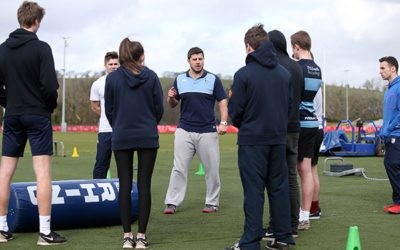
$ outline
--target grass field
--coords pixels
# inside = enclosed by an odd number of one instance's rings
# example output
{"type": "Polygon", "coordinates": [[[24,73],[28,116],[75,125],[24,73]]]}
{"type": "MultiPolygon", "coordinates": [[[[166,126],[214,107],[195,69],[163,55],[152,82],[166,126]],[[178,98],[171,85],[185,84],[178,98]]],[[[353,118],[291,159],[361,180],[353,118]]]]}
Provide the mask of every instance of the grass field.
{"type": "MultiPolygon", "coordinates": [[[[193,175],[198,170],[199,162],[195,157],[189,172],[189,183],[185,201],[175,215],[163,215],[164,201],[173,162],[173,134],[160,134],[160,146],[152,183],[152,209],[147,234],[152,249],[174,249],[178,250],[219,249],[232,245],[242,234],[244,217],[242,207],[243,198],[241,185],[237,167],[237,147],[235,134],[228,134],[220,137],[221,161],[220,175],[222,184],[220,210],[213,214],[200,213],[204,205],[205,189],[204,177],[193,175]]],[[[324,249],[345,249],[349,226],[358,225],[362,249],[399,249],[400,216],[384,213],[382,207],[391,203],[391,188],[389,182],[377,181],[369,181],[360,176],[330,177],[322,175],[324,156],[319,163],[321,187],[320,204],[322,211],[321,220],[311,221],[311,230],[300,232],[300,236],[296,241],[296,246],[290,247],[295,250],[324,249]]],[[[67,157],[53,157],[52,180],[91,179],[95,158],[97,133],[76,133],[55,133],[54,138],[64,141],[67,157]],[[74,146],[78,148],[80,158],[70,158],[74,146]]],[[[69,239],[68,244],[54,247],[56,249],[120,249],[122,245],[122,226],[67,230],[57,231],[69,239]]],[[[368,177],[387,178],[383,165],[383,158],[368,157],[366,158],[346,158],[345,161],[366,169],[368,177]]],[[[13,241],[0,245],[0,249],[36,249],[37,233],[16,233],[13,241]]],[[[26,182],[34,180],[29,147],[27,147],[25,157],[21,159],[13,182],[26,182]]],[[[116,178],[116,166],[112,159],[111,176],[116,178]]],[[[265,218],[268,218],[268,204],[266,204],[265,218]]],[[[132,228],[136,235],[137,229],[136,221],[132,228]]]]}

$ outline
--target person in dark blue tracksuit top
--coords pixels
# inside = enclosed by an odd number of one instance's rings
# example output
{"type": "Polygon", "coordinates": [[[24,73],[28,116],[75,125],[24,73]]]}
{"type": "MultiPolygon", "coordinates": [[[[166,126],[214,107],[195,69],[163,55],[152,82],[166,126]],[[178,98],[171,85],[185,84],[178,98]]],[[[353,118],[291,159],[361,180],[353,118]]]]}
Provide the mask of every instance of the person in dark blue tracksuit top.
{"type": "Polygon", "coordinates": [[[245,215],[244,232],[238,244],[227,249],[260,249],[260,241],[263,236],[263,229],[262,222],[264,206],[264,190],[266,186],[270,205],[270,211],[276,240],[268,243],[267,247],[274,249],[278,247],[288,248],[288,244],[294,244],[291,227],[288,176],[285,149],[288,120],[292,98],[291,75],[284,67],[279,64],[274,46],[268,39],[268,35],[260,23],[248,30],[245,36],[246,50],[248,54],[246,58],[246,66],[238,70],[235,75],[228,107],[228,112],[234,126],[239,128],[237,144],[239,145],[238,152],[238,165],[244,193],[244,209],[245,215]]]}
{"type": "Polygon", "coordinates": [[[384,211],[391,213],[400,214],[400,78],[398,75],[398,62],[394,57],[388,56],[390,57],[384,57],[380,59],[380,73],[383,80],[388,80],[389,84],[384,96],[383,111],[383,122],[380,133],[380,136],[385,143],[385,148],[386,150],[384,160],[384,164],[392,187],[393,193],[392,192],[393,206],[384,206],[384,211]]]}
{"type": "Polygon", "coordinates": [[[144,249],[150,247],[145,235],[151,207],[151,180],[159,144],[159,138],[157,126],[163,115],[163,95],[161,85],[156,73],[144,66],[144,51],[142,45],[138,42],[126,38],[121,42],[119,51],[121,67],[109,74],[106,79],[105,94],[105,114],[112,128],[112,146],[117,166],[119,182],[119,195],[118,199],[120,216],[124,232],[123,248],[144,249]],[[138,197],[138,231],[135,243],[131,228],[131,198],[133,171],[133,152],[137,150],[138,160],[138,175],[137,179],[138,197]]]}

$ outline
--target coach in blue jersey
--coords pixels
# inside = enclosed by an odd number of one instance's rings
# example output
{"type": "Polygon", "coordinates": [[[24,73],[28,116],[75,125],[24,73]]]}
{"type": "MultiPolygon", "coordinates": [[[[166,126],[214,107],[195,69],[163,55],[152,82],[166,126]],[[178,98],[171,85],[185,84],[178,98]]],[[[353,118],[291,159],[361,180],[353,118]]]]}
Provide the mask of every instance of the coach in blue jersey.
{"type": "Polygon", "coordinates": [[[165,214],[175,214],[177,206],[180,206],[184,199],[187,185],[187,176],[189,167],[195,153],[197,153],[198,157],[204,168],[207,187],[205,205],[203,212],[210,213],[217,211],[219,204],[220,185],[219,170],[220,159],[218,133],[222,135],[226,133],[227,117],[227,96],[223,88],[221,80],[215,75],[210,73],[203,69],[204,63],[204,53],[200,48],[194,47],[189,50],[187,56],[190,69],[176,78],[172,87],[168,93],[168,102],[171,107],[176,107],[181,100],[181,115],[178,127],[175,133],[174,152],[174,166],[171,173],[170,181],[165,201],[166,207],[164,211],[165,214]],[[220,118],[221,122],[217,128],[214,113],[214,109],[215,99],[218,103],[221,116],[220,118]]]}
{"type": "Polygon", "coordinates": [[[313,149],[317,138],[319,124],[315,112],[314,104],[313,100],[322,83],[321,71],[318,65],[312,60],[311,49],[311,39],[308,33],[304,31],[299,31],[291,36],[291,43],[294,57],[302,67],[305,84],[304,94],[300,104],[300,128],[301,126],[298,148],[298,171],[301,178],[302,192],[302,203],[299,216],[299,224],[298,229],[301,230],[310,229],[310,224],[309,219],[314,190],[315,182],[313,178],[311,161],[314,153],[313,149]]]}
{"type": "Polygon", "coordinates": [[[385,91],[383,107],[383,124],[380,132],[380,136],[385,143],[385,148],[386,150],[384,158],[384,165],[392,187],[393,192],[392,195],[393,205],[384,207],[384,211],[391,213],[400,214],[400,78],[398,75],[398,62],[392,55],[387,57],[384,57],[379,60],[380,64],[380,74],[383,80],[387,80],[389,82],[387,90],[385,91]]]}
{"type": "Polygon", "coordinates": [[[284,67],[279,64],[275,49],[262,25],[256,25],[247,31],[244,39],[247,53],[246,66],[238,70],[235,74],[228,109],[234,126],[239,128],[237,143],[238,147],[238,163],[244,196],[244,211],[245,215],[244,232],[238,245],[225,249],[229,250],[244,249],[260,249],[260,241],[263,236],[264,191],[267,187],[273,231],[276,237],[274,241],[268,243],[267,247],[274,249],[287,249],[289,244],[294,244],[291,227],[288,175],[285,153],[286,149],[286,139],[289,113],[292,100],[291,75],[284,67]]]}

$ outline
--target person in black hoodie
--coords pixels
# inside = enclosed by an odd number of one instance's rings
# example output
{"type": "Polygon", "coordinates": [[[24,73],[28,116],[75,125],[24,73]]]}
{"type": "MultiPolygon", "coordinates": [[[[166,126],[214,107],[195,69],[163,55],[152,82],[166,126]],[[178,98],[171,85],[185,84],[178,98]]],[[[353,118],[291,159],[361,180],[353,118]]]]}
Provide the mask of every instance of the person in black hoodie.
{"type": "Polygon", "coordinates": [[[229,250],[240,249],[260,249],[260,241],[264,234],[263,229],[264,191],[266,186],[270,205],[270,214],[276,239],[266,245],[270,249],[288,249],[290,244],[294,244],[291,228],[288,176],[285,154],[288,119],[292,98],[291,76],[287,70],[279,64],[273,44],[268,40],[268,35],[260,23],[248,30],[244,39],[247,53],[246,66],[238,70],[235,74],[228,106],[228,111],[234,126],[239,128],[237,144],[239,145],[238,152],[238,165],[244,193],[244,209],[245,215],[244,232],[238,244],[225,249],[229,250]]]}
{"type": "MultiPolygon", "coordinates": [[[[289,116],[286,140],[286,160],[288,168],[291,215],[292,233],[294,237],[298,237],[298,227],[300,204],[300,197],[299,186],[297,180],[297,157],[299,133],[300,133],[299,108],[300,103],[304,90],[304,81],[302,69],[297,63],[290,58],[287,52],[287,45],[285,37],[282,32],[276,30],[268,32],[269,38],[277,52],[278,62],[280,64],[288,70],[291,75],[293,92],[293,104],[289,116]]],[[[268,227],[265,231],[264,239],[273,239],[273,229],[270,222],[268,227]]]]}
{"type": "Polygon", "coordinates": [[[8,39],[0,45],[0,104],[5,108],[1,164],[0,169],[0,242],[7,242],[13,238],[9,231],[6,218],[11,180],[16,169],[19,157],[22,157],[27,140],[29,139],[33,161],[33,166],[37,181],[37,199],[39,214],[39,230],[38,245],[55,245],[65,243],[67,239],[50,230],[52,190],[51,177],[51,164],[53,149],[51,114],[57,105],[57,90],[59,86],[57,80],[51,48],[47,43],[40,41],[36,35],[45,12],[37,3],[24,1],[18,10],[18,19],[20,28],[11,33],[8,39]]]}
{"type": "Polygon", "coordinates": [[[150,213],[151,203],[151,180],[159,144],[159,138],[157,126],[163,115],[163,95],[161,85],[156,73],[144,66],[144,51],[142,45],[138,42],[125,38],[120,45],[119,51],[121,67],[109,74],[106,80],[105,93],[105,112],[112,129],[112,146],[117,166],[120,185],[119,194],[119,210],[124,232],[123,248],[131,248],[144,249],[150,247],[145,235],[150,213]],[[131,229],[131,196],[133,172],[133,154],[135,150],[138,155],[138,175],[137,179],[138,191],[138,231],[135,243],[131,229]]]}

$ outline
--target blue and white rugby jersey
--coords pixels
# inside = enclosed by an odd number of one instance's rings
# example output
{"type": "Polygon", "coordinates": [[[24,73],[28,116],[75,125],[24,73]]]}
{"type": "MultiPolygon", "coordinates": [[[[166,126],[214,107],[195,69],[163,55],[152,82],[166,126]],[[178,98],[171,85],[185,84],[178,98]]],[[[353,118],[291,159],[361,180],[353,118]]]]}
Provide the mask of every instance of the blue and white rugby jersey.
{"type": "Polygon", "coordinates": [[[181,128],[189,132],[195,132],[199,133],[214,132],[216,131],[216,125],[214,113],[214,108],[215,100],[220,101],[227,98],[227,96],[220,79],[216,76],[206,71],[204,71],[203,75],[195,80],[191,76],[190,78],[188,71],[177,76],[174,82],[174,87],[177,92],[176,99],[181,101],[181,114],[178,128],[181,128]]]}
{"type": "Polygon", "coordinates": [[[304,92],[303,97],[300,104],[300,126],[304,128],[318,128],[319,126],[318,120],[315,114],[314,102],[313,101],[316,94],[322,83],[321,68],[312,60],[306,59],[302,59],[298,61],[298,62],[302,68],[305,82],[305,88],[304,92]]]}

